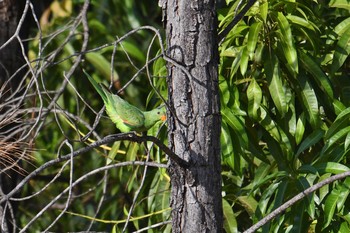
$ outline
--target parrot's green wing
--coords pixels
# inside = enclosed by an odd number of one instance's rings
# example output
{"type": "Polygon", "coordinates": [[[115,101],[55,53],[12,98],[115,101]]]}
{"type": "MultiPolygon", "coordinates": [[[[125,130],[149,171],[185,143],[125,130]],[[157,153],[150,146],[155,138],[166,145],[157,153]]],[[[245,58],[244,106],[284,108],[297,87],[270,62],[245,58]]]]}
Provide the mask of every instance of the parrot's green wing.
{"type": "Polygon", "coordinates": [[[101,87],[107,97],[107,103],[105,103],[107,113],[111,119],[114,123],[118,124],[118,121],[121,121],[121,123],[130,128],[128,131],[133,130],[138,131],[138,128],[142,128],[144,124],[144,115],[141,110],[130,104],[117,95],[110,94],[108,90],[104,85],[100,84],[101,87]]]}
{"type": "Polygon", "coordinates": [[[103,84],[99,84],[88,74],[84,71],[89,80],[103,100],[105,104],[107,113],[110,118],[122,132],[137,131],[141,131],[144,127],[144,123],[145,119],[144,115],[141,110],[131,105],[127,102],[117,95],[113,95],[103,84]]]}

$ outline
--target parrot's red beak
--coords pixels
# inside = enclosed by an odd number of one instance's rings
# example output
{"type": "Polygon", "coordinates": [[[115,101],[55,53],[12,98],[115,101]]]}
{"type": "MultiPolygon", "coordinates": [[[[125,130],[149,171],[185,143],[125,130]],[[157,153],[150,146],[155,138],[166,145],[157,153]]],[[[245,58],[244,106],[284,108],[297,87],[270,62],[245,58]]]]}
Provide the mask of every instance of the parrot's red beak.
{"type": "Polygon", "coordinates": [[[162,115],[160,119],[163,121],[165,121],[167,119],[166,115],[162,115]]]}

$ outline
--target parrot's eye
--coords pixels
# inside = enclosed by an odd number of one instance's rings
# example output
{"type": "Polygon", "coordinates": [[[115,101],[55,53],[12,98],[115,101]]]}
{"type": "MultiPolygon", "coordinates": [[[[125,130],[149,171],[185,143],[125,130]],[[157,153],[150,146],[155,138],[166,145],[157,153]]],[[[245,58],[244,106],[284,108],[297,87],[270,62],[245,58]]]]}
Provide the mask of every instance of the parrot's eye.
{"type": "Polygon", "coordinates": [[[157,114],[160,114],[160,112],[157,112],[157,114]]]}

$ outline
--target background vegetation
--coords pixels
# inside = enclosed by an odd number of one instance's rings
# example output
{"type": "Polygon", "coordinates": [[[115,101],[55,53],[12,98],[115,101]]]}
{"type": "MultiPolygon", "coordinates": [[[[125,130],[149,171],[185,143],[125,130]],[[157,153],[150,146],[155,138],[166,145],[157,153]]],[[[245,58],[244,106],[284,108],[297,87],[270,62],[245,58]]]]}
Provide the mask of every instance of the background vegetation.
{"type": "MultiPolygon", "coordinates": [[[[296,194],[329,176],[349,170],[350,120],[350,4],[347,0],[307,1],[258,0],[220,45],[220,90],[222,114],[222,152],[223,200],[226,232],[243,231],[296,194]]],[[[122,90],[121,95],[130,102],[144,109],[153,108],[161,103],[158,92],[163,98],[167,97],[165,82],[166,73],[165,62],[160,58],[150,61],[161,53],[159,38],[154,39],[155,32],[145,29],[123,36],[133,29],[149,24],[162,31],[162,15],[156,1],[105,0],[92,2],[87,15],[87,25],[77,22],[83,1],[63,0],[53,2],[39,20],[41,31],[33,30],[30,45],[29,57],[35,70],[40,70],[40,98],[31,99],[28,105],[50,110],[35,136],[35,160],[25,169],[29,172],[60,155],[67,155],[104,136],[119,132],[101,110],[103,102],[86,80],[80,68],[86,69],[94,78],[111,86],[115,90],[122,90]],[[67,76],[84,42],[84,31],[89,28],[89,38],[83,60],[67,80],[67,76]],[[52,100],[60,91],[59,97],[51,106],[52,100]],[[49,66],[42,65],[51,58],[49,66]]],[[[146,160],[166,164],[166,156],[150,143],[146,145],[125,141],[120,141],[113,144],[103,146],[80,155],[71,163],[58,163],[43,171],[29,182],[22,193],[23,197],[39,192],[29,200],[19,202],[20,226],[24,226],[52,200],[61,194],[69,185],[83,177],[83,181],[77,184],[30,224],[31,231],[41,231],[53,223],[50,230],[63,232],[87,230],[119,232],[125,226],[128,232],[151,226],[157,227],[149,232],[170,232],[169,181],[165,168],[138,166],[121,166],[98,170],[99,168],[127,161],[146,160]],[[130,213],[132,217],[126,227],[125,221],[130,213]]],[[[263,227],[262,232],[350,232],[349,191],[350,177],[324,187],[290,208],[277,218],[263,227]]],[[[219,31],[232,21],[238,9],[242,8],[241,1],[228,0],[218,8],[219,31]]],[[[166,128],[159,125],[147,133],[158,137],[166,143],[166,128]]]]}

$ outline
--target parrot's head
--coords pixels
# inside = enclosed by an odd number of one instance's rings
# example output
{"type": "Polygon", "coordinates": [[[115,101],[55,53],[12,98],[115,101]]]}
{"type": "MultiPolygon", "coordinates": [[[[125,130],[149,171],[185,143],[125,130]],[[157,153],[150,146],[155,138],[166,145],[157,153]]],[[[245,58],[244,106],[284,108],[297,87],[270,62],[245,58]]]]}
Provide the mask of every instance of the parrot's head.
{"type": "Polygon", "coordinates": [[[157,110],[157,114],[160,120],[164,122],[167,118],[166,113],[166,109],[164,105],[161,106],[156,109],[157,110]]]}
{"type": "Polygon", "coordinates": [[[144,125],[147,129],[151,127],[158,122],[163,121],[163,123],[166,119],[166,109],[164,105],[150,111],[144,112],[145,120],[145,125],[144,125]]]}

